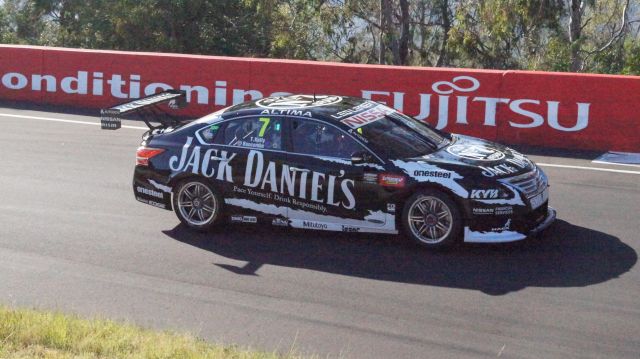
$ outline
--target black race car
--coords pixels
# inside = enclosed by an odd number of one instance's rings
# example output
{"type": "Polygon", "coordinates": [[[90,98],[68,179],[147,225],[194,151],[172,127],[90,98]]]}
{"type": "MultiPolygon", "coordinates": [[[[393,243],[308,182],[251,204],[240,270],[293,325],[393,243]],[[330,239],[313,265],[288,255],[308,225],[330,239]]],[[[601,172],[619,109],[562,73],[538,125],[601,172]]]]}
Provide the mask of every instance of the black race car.
{"type": "Polygon", "coordinates": [[[424,247],[447,247],[459,240],[467,242],[504,242],[520,240],[543,230],[553,222],[557,213],[548,204],[548,182],[545,173],[525,156],[507,147],[476,138],[442,132],[382,104],[359,98],[336,96],[297,95],[265,98],[233,106],[191,122],[184,122],[161,113],[157,105],[168,102],[171,107],[183,106],[185,93],[171,90],[102,111],[102,129],[118,129],[122,115],[137,112],[150,127],[137,151],[133,188],[137,200],[161,208],[174,211],[184,224],[194,229],[205,230],[224,220],[252,224],[347,232],[395,233],[401,232],[424,247]]]}

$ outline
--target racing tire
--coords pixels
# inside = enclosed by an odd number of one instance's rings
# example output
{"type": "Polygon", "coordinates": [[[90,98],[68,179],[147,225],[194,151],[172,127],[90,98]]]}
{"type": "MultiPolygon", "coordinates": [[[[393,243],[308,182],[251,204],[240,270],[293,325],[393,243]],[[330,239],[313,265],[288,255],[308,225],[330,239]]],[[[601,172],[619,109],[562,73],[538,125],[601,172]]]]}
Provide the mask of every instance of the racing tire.
{"type": "Polygon", "coordinates": [[[200,179],[191,178],[180,182],[174,189],[172,202],[174,211],[181,222],[191,228],[200,231],[206,231],[216,224],[221,217],[223,202],[219,194],[206,182],[200,179]]]}
{"type": "Polygon", "coordinates": [[[448,196],[437,190],[422,190],[411,196],[405,203],[402,215],[402,225],[405,235],[415,243],[425,248],[432,249],[443,249],[450,248],[460,240],[463,223],[458,206],[448,196]]]}

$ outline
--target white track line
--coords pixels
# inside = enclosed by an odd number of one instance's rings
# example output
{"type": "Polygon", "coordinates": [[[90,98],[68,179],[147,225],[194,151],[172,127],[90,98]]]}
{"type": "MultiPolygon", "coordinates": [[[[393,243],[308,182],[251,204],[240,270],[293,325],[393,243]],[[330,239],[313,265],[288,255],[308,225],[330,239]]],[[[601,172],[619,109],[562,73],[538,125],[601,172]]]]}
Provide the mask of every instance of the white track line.
{"type": "Polygon", "coordinates": [[[604,168],[594,167],[579,166],[567,165],[554,164],[542,163],[536,162],[537,165],[545,167],[550,167],[567,168],[572,169],[589,170],[596,171],[611,172],[618,173],[633,174],[640,175],[640,171],[635,171],[621,170],[604,168]]]}
{"type": "MultiPolygon", "coordinates": [[[[634,171],[610,169],[606,168],[593,167],[577,166],[556,164],[540,163],[536,163],[539,165],[545,167],[554,167],[561,168],[574,169],[598,171],[619,173],[632,174],[640,175],[640,171],[634,171]]],[[[100,126],[101,123],[95,122],[72,120],[34,116],[21,115],[0,113],[0,116],[4,117],[19,118],[33,119],[37,120],[58,122],[80,124],[89,125],[100,126]]],[[[134,129],[147,130],[147,127],[135,126],[122,125],[122,128],[134,129]]]]}
{"type": "Polygon", "coordinates": [[[592,163],[610,165],[626,166],[633,167],[640,167],[640,164],[636,164],[618,163],[610,162],[595,160],[592,161],[592,163]]]}
{"type": "MultiPolygon", "coordinates": [[[[79,124],[100,126],[99,122],[82,121],[53,118],[34,116],[21,115],[0,113],[0,116],[4,117],[19,118],[33,119],[37,120],[58,122],[79,124]]],[[[122,125],[121,128],[136,129],[147,130],[147,127],[136,126],[122,125]]]]}

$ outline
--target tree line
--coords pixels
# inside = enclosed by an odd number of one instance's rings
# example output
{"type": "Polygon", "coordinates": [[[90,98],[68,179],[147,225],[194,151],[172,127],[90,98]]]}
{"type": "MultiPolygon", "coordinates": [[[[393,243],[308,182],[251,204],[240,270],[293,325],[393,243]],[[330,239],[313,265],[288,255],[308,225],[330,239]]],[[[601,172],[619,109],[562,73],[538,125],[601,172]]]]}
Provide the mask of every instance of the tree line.
{"type": "Polygon", "coordinates": [[[124,50],[335,61],[355,63],[421,66],[543,70],[640,75],[640,0],[189,0],[0,0],[0,42],[5,43],[124,50]]]}

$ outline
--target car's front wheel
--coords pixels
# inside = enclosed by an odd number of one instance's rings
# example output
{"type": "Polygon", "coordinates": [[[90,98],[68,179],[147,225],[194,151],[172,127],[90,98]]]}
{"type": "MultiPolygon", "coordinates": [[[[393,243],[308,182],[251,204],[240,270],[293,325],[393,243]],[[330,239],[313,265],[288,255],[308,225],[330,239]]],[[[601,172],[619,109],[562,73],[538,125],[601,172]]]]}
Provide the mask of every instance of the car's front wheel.
{"type": "Polygon", "coordinates": [[[447,196],[439,191],[431,190],[425,190],[416,193],[405,202],[402,219],[403,219],[403,227],[406,235],[416,243],[424,247],[436,249],[449,247],[456,243],[460,237],[462,225],[462,221],[459,210],[454,202],[447,196]]]}
{"type": "Polygon", "coordinates": [[[196,230],[206,230],[212,227],[216,223],[222,209],[222,202],[220,196],[205,182],[199,179],[189,179],[179,183],[175,188],[173,195],[173,207],[176,214],[182,223],[196,230]]]}

